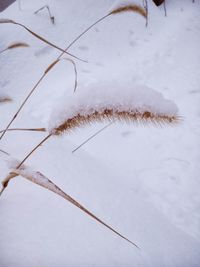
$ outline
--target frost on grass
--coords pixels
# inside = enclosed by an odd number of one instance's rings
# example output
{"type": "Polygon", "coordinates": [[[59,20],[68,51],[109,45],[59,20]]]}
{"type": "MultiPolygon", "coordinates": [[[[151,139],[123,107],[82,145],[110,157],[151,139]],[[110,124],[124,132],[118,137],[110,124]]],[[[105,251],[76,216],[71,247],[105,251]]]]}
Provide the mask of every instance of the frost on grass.
{"type": "Polygon", "coordinates": [[[78,88],[76,93],[70,96],[63,97],[59,104],[53,110],[49,120],[49,132],[53,134],[60,134],[64,130],[69,130],[94,121],[111,120],[117,120],[129,122],[149,122],[168,123],[176,121],[178,110],[176,105],[171,101],[164,98],[161,93],[159,93],[148,87],[143,85],[137,86],[127,82],[119,83],[112,81],[107,82],[100,82],[92,83],[87,86],[83,86],[78,88]]]}
{"type": "Polygon", "coordinates": [[[60,191],[56,185],[54,184],[46,177],[41,173],[35,170],[29,166],[25,165],[23,165],[18,168],[18,166],[20,163],[20,161],[16,159],[9,156],[6,161],[7,161],[7,165],[10,170],[10,173],[13,173],[17,175],[20,175],[26,179],[45,188],[50,190],[59,195],[60,195],[60,191]]]}
{"type": "Polygon", "coordinates": [[[61,190],[46,177],[41,173],[32,169],[31,167],[23,166],[22,166],[18,169],[13,169],[12,172],[18,174],[16,175],[20,175],[28,180],[45,188],[59,195],[61,195],[61,190]]]}

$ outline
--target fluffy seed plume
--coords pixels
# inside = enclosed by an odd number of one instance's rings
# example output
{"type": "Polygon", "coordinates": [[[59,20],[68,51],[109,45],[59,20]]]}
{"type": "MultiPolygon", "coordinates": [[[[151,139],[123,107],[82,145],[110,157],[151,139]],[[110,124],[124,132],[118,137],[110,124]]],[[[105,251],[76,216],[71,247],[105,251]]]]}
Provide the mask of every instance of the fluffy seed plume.
{"type": "Polygon", "coordinates": [[[60,125],[54,129],[53,130],[53,134],[55,135],[59,135],[67,131],[73,130],[73,129],[81,127],[88,124],[96,122],[111,121],[116,121],[116,120],[127,123],[132,122],[144,123],[144,124],[149,122],[160,125],[163,124],[171,123],[175,123],[179,120],[177,116],[163,115],[153,113],[147,110],[148,111],[141,112],[137,110],[123,111],[118,111],[114,108],[115,109],[106,109],[102,111],[98,111],[98,110],[95,111],[90,114],[84,115],[79,114],[76,116],[65,121],[60,125]]]}
{"type": "Polygon", "coordinates": [[[147,13],[145,9],[145,8],[142,7],[142,6],[135,4],[128,4],[130,5],[126,5],[120,6],[114,9],[109,13],[112,14],[118,14],[124,12],[133,12],[137,13],[142,16],[146,18],[147,17],[147,13]]]}
{"type": "Polygon", "coordinates": [[[159,93],[145,86],[134,86],[125,82],[121,85],[111,81],[111,82],[102,83],[100,82],[89,85],[85,88],[83,87],[78,90],[76,94],[69,97],[63,98],[57,107],[53,111],[49,121],[49,132],[53,135],[60,135],[65,132],[94,122],[111,121],[132,122],[145,123],[150,122],[158,125],[161,124],[172,124],[178,121],[178,114],[177,116],[178,109],[174,103],[166,99],[159,93]]]}

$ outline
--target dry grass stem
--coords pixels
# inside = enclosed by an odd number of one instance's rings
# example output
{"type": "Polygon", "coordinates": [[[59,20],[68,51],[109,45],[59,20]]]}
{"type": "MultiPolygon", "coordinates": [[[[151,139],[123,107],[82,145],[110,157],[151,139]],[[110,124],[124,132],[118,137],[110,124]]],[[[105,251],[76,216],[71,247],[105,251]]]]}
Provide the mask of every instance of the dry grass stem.
{"type": "Polygon", "coordinates": [[[58,59],[57,59],[49,65],[45,71],[45,75],[58,63],[62,60],[65,60],[70,62],[71,63],[72,63],[74,70],[75,76],[74,91],[75,93],[78,83],[78,77],[77,68],[75,62],[73,60],[66,58],[60,58],[58,59]]]}
{"type": "Polygon", "coordinates": [[[41,8],[34,12],[34,14],[36,14],[44,9],[47,9],[49,15],[50,21],[51,19],[52,24],[55,24],[55,20],[54,16],[51,15],[51,13],[50,9],[48,5],[46,5],[42,7],[41,8]]]}
{"type": "Polygon", "coordinates": [[[5,155],[9,156],[11,155],[7,152],[1,149],[0,148],[0,152],[4,154],[5,155]]]}
{"type": "Polygon", "coordinates": [[[39,144],[34,147],[22,161],[18,164],[17,169],[19,169],[30,156],[41,146],[53,135],[51,134],[48,135],[43,139],[42,140],[39,144]]]}
{"type": "Polygon", "coordinates": [[[118,111],[110,109],[104,109],[102,112],[96,111],[92,113],[87,115],[83,115],[79,114],[75,116],[72,118],[68,119],[60,125],[52,130],[52,134],[55,135],[60,135],[67,131],[73,130],[74,129],[85,125],[88,124],[96,122],[101,122],[107,120],[112,121],[116,120],[124,122],[135,122],[147,124],[145,123],[150,122],[157,125],[161,125],[167,123],[175,123],[180,119],[176,116],[164,115],[155,114],[151,112],[148,111],[140,112],[136,110],[130,111],[118,111]]]}
{"type": "Polygon", "coordinates": [[[99,23],[104,20],[111,15],[119,13],[124,12],[130,11],[135,12],[141,15],[146,18],[147,17],[146,10],[142,7],[138,5],[128,5],[117,9],[115,9],[109,13],[102,17],[92,24],[82,32],[70,43],[66,49],[67,50],[75,43],[84,35],[91,29],[99,23]]]}
{"type": "Polygon", "coordinates": [[[115,9],[110,12],[109,14],[118,14],[124,12],[134,12],[139,14],[145,18],[147,17],[147,14],[146,9],[139,5],[135,4],[129,4],[131,5],[126,5],[115,9]]]}
{"type": "Polygon", "coordinates": [[[112,125],[115,121],[112,121],[110,122],[105,126],[99,130],[97,131],[83,142],[72,151],[72,153],[74,153],[83,146],[87,143],[92,139],[102,132],[103,131],[112,125]]]}
{"type": "MultiPolygon", "coordinates": [[[[44,128],[9,128],[11,129],[7,129],[7,131],[27,131],[42,132],[46,132],[46,129],[44,128]]],[[[1,130],[0,133],[1,133],[5,132],[5,128],[4,130],[1,130]]]]}
{"type": "Polygon", "coordinates": [[[63,52],[63,53],[67,54],[72,57],[81,61],[86,62],[87,62],[87,61],[80,58],[70,53],[69,53],[63,49],[49,41],[44,38],[31,30],[29,28],[22,24],[14,21],[13,20],[5,19],[0,19],[0,23],[8,23],[12,24],[17,25],[23,28],[38,39],[53,47],[58,50],[63,52]]]}

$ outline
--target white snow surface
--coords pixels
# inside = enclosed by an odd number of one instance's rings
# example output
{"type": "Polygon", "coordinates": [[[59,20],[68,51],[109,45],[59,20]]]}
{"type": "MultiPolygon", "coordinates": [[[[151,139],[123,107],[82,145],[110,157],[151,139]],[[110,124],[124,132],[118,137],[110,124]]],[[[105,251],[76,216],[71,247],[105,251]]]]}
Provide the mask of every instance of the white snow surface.
{"type": "Polygon", "coordinates": [[[177,116],[178,110],[177,106],[171,101],[164,99],[161,93],[159,93],[152,89],[146,86],[142,85],[133,85],[133,83],[128,83],[125,81],[115,82],[117,81],[108,80],[110,81],[98,81],[94,83],[88,84],[84,86],[80,86],[74,94],[70,96],[67,95],[62,97],[58,102],[57,106],[53,110],[49,122],[49,132],[53,132],[53,130],[66,121],[78,115],[85,116],[95,113],[95,111],[102,113],[106,109],[112,110],[115,112],[120,112],[124,111],[132,113],[138,112],[142,113],[146,111],[153,113],[156,116],[162,115],[171,116],[177,116]]]}
{"type": "MultiPolygon", "coordinates": [[[[98,84],[96,91],[100,92],[101,83],[112,84],[112,90],[117,90],[126,84],[132,85],[123,89],[123,93],[130,90],[137,91],[137,84],[142,84],[146,88],[153,88],[178,106],[179,113],[183,118],[181,123],[172,127],[144,127],[132,125],[114,124],[106,129],[75,153],[70,153],[74,148],[105,125],[103,124],[91,125],[60,138],[51,138],[28,159],[27,164],[48,177],[53,178],[53,182],[107,223],[140,246],[140,251],[87,216],[60,197],[20,177],[12,180],[0,199],[0,267],[71,266],[82,266],[111,267],[122,266],[161,267],[200,267],[200,180],[199,176],[200,142],[200,107],[200,48],[200,1],[186,0],[167,0],[167,17],[164,16],[163,6],[157,7],[149,0],[149,23],[146,29],[144,18],[131,12],[109,17],[96,26],[70,48],[69,52],[88,60],[89,64],[76,61],[78,73],[78,90],[73,97],[74,75],[72,66],[63,61],[56,65],[41,83],[12,126],[23,128],[45,127],[48,123],[55,105],[59,103],[61,109],[68,100],[82,95],[91,84],[98,84]]],[[[16,2],[0,14],[0,18],[9,18],[22,23],[64,49],[80,33],[93,22],[107,13],[115,2],[114,0],[33,0],[21,0],[21,10],[16,2]],[[35,15],[34,12],[48,3],[55,20],[54,26],[49,19],[46,9],[35,15]]],[[[19,106],[49,65],[60,55],[58,51],[39,41],[16,25],[0,24],[0,51],[14,41],[27,42],[31,47],[10,50],[0,55],[0,95],[9,95],[14,101],[0,105],[0,129],[4,129],[19,106]]],[[[0,149],[7,151],[15,158],[22,160],[32,148],[44,138],[45,133],[12,131],[7,133],[0,143],[0,149]]],[[[8,174],[9,170],[3,155],[0,159],[1,181],[8,174]]],[[[166,111],[176,112],[175,107],[170,109],[166,111]]],[[[114,92],[108,96],[115,97],[114,92]]],[[[107,92],[105,85],[103,91],[107,92]]]]}

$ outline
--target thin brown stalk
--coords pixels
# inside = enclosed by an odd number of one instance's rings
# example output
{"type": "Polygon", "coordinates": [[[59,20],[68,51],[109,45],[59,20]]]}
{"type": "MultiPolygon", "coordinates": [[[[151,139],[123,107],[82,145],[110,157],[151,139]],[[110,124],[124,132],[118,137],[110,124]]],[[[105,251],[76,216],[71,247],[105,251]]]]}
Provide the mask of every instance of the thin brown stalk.
{"type": "Polygon", "coordinates": [[[121,234],[112,227],[110,226],[91,212],[81,204],[69,195],[67,194],[49,179],[39,172],[33,172],[31,169],[31,172],[27,171],[22,165],[22,170],[18,168],[11,173],[9,174],[13,177],[20,175],[25,178],[34,183],[40,185],[40,186],[49,190],[60,196],[81,210],[99,223],[120,237],[133,245],[139,249],[139,247],[134,243],[130,240],[121,234]]]}
{"type": "Polygon", "coordinates": [[[52,24],[55,24],[55,20],[54,16],[52,16],[50,9],[48,5],[46,5],[40,8],[36,11],[33,13],[36,14],[44,9],[47,9],[49,15],[50,21],[51,19],[52,24]]]}
{"type": "Polygon", "coordinates": [[[106,15],[102,17],[92,24],[82,32],[67,46],[65,50],[67,50],[75,43],[84,35],[91,29],[96,25],[111,15],[112,14],[106,14],[106,15]]]}
{"type": "Polygon", "coordinates": [[[119,111],[111,109],[103,109],[105,110],[101,111],[96,110],[96,111],[89,114],[85,115],[78,114],[71,118],[67,119],[57,127],[53,129],[52,129],[51,133],[54,135],[60,135],[64,133],[65,131],[69,131],[82,126],[95,122],[101,122],[107,120],[111,121],[111,122],[115,120],[127,122],[140,122],[145,123],[150,122],[156,124],[172,123],[176,123],[179,119],[177,116],[163,115],[153,113],[148,111],[140,112],[136,110],[128,111],[119,111]]]}
{"type": "Polygon", "coordinates": [[[45,75],[46,74],[58,63],[62,60],[65,60],[70,62],[71,63],[72,63],[74,70],[75,76],[74,89],[73,91],[75,92],[77,87],[78,81],[78,77],[77,68],[75,62],[73,60],[66,58],[60,58],[56,59],[53,63],[51,63],[45,71],[45,75]]]}
{"type": "Polygon", "coordinates": [[[1,149],[0,148],[0,152],[8,156],[9,156],[11,155],[7,152],[1,149]]]}
{"type": "Polygon", "coordinates": [[[48,135],[43,139],[42,140],[39,144],[32,149],[25,158],[21,161],[17,167],[18,170],[30,156],[41,146],[53,135],[51,134],[50,134],[48,135]]]}
{"type": "Polygon", "coordinates": [[[92,28],[100,22],[102,21],[111,15],[113,15],[122,12],[130,11],[138,13],[144,17],[146,18],[147,15],[145,9],[140,6],[134,5],[129,5],[125,6],[121,9],[115,9],[113,10],[109,13],[102,17],[92,24],[87,28],[71,42],[66,49],[67,50],[76,42],[86,33],[92,28]]]}
{"type": "MultiPolygon", "coordinates": [[[[44,128],[9,128],[11,129],[7,129],[7,131],[31,131],[42,132],[46,132],[46,129],[44,128]]],[[[6,129],[2,130],[1,129],[0,133],[3,133],[5,130],[6,129]]]]}

